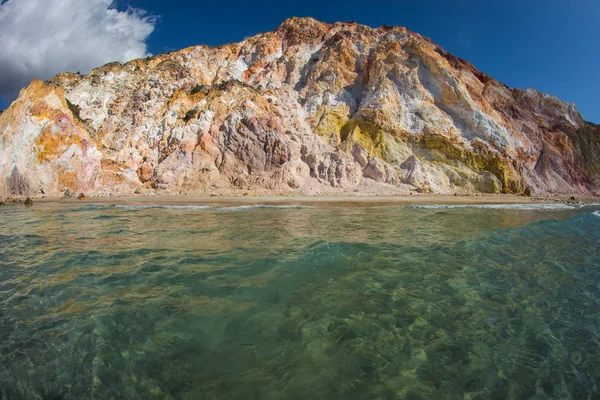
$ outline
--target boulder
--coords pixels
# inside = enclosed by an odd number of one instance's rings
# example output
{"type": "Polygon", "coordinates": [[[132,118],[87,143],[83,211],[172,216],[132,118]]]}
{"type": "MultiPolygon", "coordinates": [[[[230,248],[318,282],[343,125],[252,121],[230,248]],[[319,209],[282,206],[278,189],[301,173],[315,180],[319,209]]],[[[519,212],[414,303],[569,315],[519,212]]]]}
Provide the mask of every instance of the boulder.
{"type": "Polygon", "coordinates": [[[420,188],[429,187],[430,183],[428,175],[424,167],[417,157],[412,154],[409,158],[400,165],[400,171],[401,175],[400,177],[403,183],[410,184],[416,188],[420,188]]]}
{"type": "Polygon", "coordinates": [[[355,162],[359,164],[361,168],[365,168],[369,162],[368,157],[368,153],[360,143],[355,143],[352,150],[352,154],[355,162]]]}
{"type": "Polygon", "coordinates": [[[363,176],[367,177],[377,182],[392,184],[392,185],[398,183],[398,178],[395,171],[386,163],[382,160],[374,156],[368,163],[363,171],[363,176]]]}

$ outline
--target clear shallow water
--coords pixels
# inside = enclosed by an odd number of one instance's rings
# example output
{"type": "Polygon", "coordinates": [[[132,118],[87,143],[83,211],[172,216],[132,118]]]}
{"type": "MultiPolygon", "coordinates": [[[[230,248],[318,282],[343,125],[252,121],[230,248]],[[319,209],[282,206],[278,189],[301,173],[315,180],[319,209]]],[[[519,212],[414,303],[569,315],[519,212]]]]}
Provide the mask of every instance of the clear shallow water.
{"type": "Polygon", "coordinates": [[[231,209],[199,208],[122,208],[87,205],[67,207],[37,205],[29,209],[13,206],[0,208],[0,391],[2,399],[196,399],[203,398],[236,399],[582,399],[600,398],[600,213],[593,208],[536,210],[456,208],[276,208],[256,207],[231,209]]]}

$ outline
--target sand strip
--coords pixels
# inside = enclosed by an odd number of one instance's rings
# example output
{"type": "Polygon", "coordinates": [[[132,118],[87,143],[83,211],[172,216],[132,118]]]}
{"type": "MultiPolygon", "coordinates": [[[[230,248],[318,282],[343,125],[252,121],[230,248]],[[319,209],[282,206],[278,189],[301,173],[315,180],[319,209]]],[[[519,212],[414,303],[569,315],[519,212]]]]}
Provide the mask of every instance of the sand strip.
{"type": "MultiPolygon", "coordinates": [[[[296,205],[301,206],[359,207],[394,206],[427,205],[472,205],[503,204],[553,204],[574,202],[568,197],[528,197],[509,195],[481,196],[463,196],[424,194],[423,195],[357,196],[243,196],[236,197],[184,196],[159,196],[103,197],[91,198],[84,201],[72,199],[48,198],[33,200],[39,204],[61,204],[65,205],[80,204],[119,205],[164,205],[184,206],[189,205],[201,206],[232,207],[249,205],[288,206],[296,205]]],[[[599,198],[577,198],[576,202],[588,204],[598,202],[599,198]]]]}

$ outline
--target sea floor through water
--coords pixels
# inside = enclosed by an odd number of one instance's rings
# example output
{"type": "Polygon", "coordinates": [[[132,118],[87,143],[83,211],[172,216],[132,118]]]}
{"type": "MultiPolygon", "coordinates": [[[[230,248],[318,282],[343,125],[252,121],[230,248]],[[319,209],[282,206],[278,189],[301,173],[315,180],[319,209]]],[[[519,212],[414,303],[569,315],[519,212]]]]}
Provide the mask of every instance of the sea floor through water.
{"type": "Polygon", "coordinates": [[[41,204],[28,208],[13,205],[0,208],[0,399],[580,399],[600,399],[600,213],[597,208],[560,206],[414,207],[127,207],[81,205],[53,206],[41,204]]]}

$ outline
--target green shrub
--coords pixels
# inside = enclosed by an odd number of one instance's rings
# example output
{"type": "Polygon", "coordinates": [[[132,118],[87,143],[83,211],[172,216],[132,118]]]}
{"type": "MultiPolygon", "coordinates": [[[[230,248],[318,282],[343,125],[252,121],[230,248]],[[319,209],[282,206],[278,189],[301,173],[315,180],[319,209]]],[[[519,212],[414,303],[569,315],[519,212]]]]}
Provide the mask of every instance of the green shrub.
{"type": "Polygon", "coordinates": [[[80,115],[81,110],[79,106],[70,102],[68,99],[65,99],[68,107],[75,118],[77,118],[80,122],[84,122],[80,115]]]}
{"type": "Polygon", "coordinates": [[[196,116],[197,112],[195,109],[194,109],[187,111],[183,119],[183,121],[187,123],[188,122],[196,116]]]}
{"type": "Polygon", "coordinates": [[[190,94],[193,95],[203,91],[207,88],[206,87],[205,85],[201,85],[197,84],[190,90],[190,94]]]}

